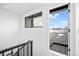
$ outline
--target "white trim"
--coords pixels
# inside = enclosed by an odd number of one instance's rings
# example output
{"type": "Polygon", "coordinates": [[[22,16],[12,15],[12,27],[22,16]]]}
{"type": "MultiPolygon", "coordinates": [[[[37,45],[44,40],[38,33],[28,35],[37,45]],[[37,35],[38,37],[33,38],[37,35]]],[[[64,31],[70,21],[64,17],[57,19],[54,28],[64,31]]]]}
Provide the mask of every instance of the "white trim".
{"type": "Polygon", "coordinates": [[[59,56],[68,56],[63,54],[62,54],[55,51],[49,50],[49,52],[51,52],[59,56]]]}

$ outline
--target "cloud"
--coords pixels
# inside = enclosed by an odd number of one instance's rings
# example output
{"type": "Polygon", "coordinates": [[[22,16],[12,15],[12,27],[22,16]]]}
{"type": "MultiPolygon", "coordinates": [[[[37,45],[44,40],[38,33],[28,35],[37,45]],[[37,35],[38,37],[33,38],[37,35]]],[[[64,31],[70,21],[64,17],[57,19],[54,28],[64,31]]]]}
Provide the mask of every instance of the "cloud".
{"type": "Polygon", "coordinates": [[[49,17],[55,19],[57,17],[55,16],[49,15],[49,17]]]}
{"type": "Polygon", "coordinates": [[[61,14],[54,14],[54,16],[50,15],[48,16],[51,18],[55,19],[56,17],[60,15],[61,14]]]}
{"type": "Polygon", "coordinates": [[[55,14],[55,16],[59,16],[61,14],[55,14]]]}
{"type": "Polygon", "coordinates": [[[65,24],[69,22],[65,21],[61,21],[61,23],[65,23],[65,24]]]}

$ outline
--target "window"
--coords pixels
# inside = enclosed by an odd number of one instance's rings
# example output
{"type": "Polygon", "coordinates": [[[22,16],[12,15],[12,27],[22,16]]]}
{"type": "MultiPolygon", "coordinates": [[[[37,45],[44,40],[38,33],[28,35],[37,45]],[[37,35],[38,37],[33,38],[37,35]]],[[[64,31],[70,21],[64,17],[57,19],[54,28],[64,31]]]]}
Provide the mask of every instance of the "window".
{"type": "Polygon", "coordinates": [[[38,28],[42,27],[42,12],[38,12],[40,13],[37,13],[33,15],[26,17],[25,18],[25,28],[38,28]]]}
{"type": "Polygon", "coordinates": [[[68,55],[69,45],[69,38],[67,37],[69,37],[68,33],[69,35],[69,29],[68,31],[69,27],[69,23],[68,25],[69,18],[68,20],[69,16],[68,5],[66,5],[52,10],[50,10],[49,21],[49,46],[50,50],[60,53],[66,55],[68,55]]]}

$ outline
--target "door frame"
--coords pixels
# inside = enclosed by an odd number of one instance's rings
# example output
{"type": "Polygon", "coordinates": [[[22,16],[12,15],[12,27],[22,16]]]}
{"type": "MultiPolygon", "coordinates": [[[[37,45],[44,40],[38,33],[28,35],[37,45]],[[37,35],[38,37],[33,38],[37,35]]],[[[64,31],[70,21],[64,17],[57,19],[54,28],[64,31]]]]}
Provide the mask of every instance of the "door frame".
{"type": "MultiPolygon", "coordinates": [[[[68,3],[69,4],[65,4],[55,8],[49,10],[49,12],[48,17],[50,13],[50,11],[55,11],[57,9],[62,9],[68,6],[69,16],[68,24],[69,32],[70,30],[70,4],[68,3]]],[[[65,56],[67,56],[63,54],[55,51],[50,50],[49,43],[49,16],[48,18],[48,50],[51,52],[61,56],[61,55],[65,56]]],[[[70,32],[68,34],[68,56],[72,55],[71,54],[70,51],[71,53],[70,42],[70,32]]]]}

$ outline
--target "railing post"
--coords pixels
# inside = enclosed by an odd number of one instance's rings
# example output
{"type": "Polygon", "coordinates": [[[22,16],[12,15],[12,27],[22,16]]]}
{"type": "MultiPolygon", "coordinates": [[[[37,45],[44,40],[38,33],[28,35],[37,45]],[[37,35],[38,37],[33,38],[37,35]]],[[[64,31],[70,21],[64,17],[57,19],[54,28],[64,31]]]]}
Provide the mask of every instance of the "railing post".
{"type": "Polygon", "coordinates": [[[19,56],[19,48],[18,46],[17,56],[19,56]]]}
{"type": "Polygon", "coordinates": [[[24,46],[26,45],[23,45],[23,56],[25,56],[25,49],[24,46]]]}
{"type": "Polygon", "coordinates": [[[27,46],[27,56],[33,56],[33,41],[29,40],[27,46]]]}
{"type": "Polygon", "coordinates": [[[33,55],[33,42],[32,40],[30,44],[32,45],[30,45],[31,47],[31,52],[30,53],[32,57],[33,55]]]}
{"type": "Polygon", "coordinates": [[[2,56],[4,56],[4,52],[3,51],[2,56]]]}
{"type": "Polygon", "coordinates": [[[27,56],[29,56],[29,42],[28,40],[27,47],[27,56]]]}

